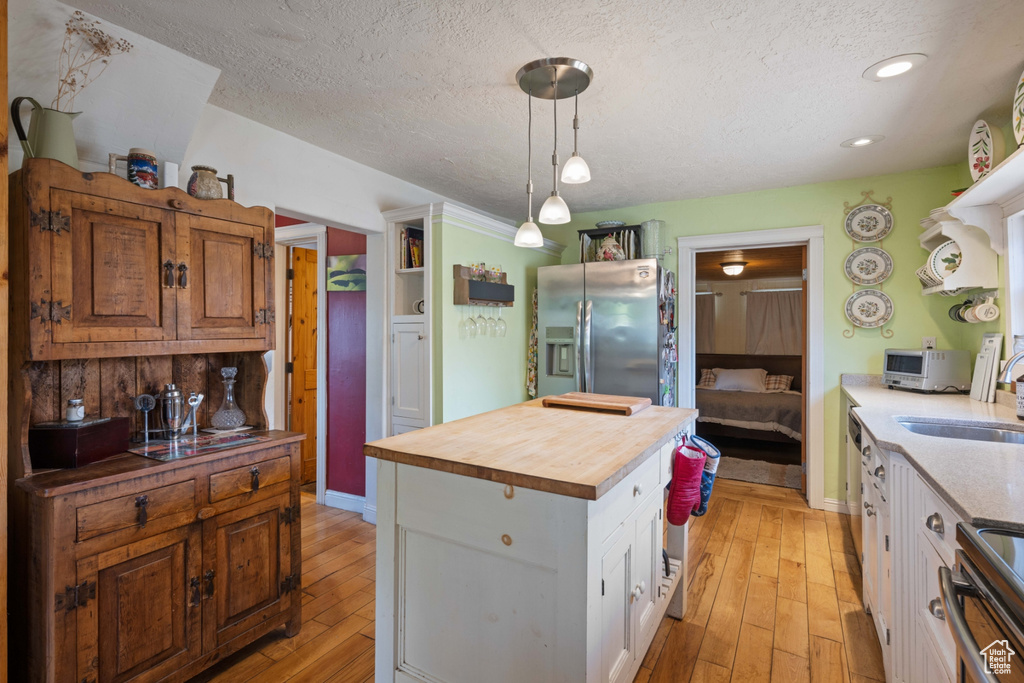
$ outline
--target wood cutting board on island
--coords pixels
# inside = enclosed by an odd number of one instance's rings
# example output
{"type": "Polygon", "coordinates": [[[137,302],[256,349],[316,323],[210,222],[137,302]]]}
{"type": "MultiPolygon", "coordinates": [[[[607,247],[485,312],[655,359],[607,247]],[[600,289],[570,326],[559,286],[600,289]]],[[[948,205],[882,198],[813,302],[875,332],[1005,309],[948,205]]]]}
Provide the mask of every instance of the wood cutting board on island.
{"type": "Polygon", "coordinates": [[[365,444],[364,455],[377,458],[378,478],[376,649],[376,680],[403,683],[418,681],[518,683],[528,681],[624,683],[633,680],[664,614],[681,619],[685,611],[685,586],[687,527],[668,527],[668,562],[663,562],[664,502],[677,435],[691,432],[697,414],[695,410],[652,406],[628,416],[601,411],[551,409],[536,400],[365,444]]]}

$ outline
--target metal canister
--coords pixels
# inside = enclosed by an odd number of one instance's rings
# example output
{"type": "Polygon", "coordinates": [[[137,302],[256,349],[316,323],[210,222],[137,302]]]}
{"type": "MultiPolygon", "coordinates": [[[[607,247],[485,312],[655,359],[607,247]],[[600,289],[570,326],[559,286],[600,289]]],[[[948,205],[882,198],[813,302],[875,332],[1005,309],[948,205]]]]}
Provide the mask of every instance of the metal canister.
{"type": "Polygon", "coordinates": [[[186,413],[185,402],[182,392],[173,383],[165,384],[165,389],[158,395],[158,412],[165,438],[178,439],[182,433],[182,428],[186,413]]]}

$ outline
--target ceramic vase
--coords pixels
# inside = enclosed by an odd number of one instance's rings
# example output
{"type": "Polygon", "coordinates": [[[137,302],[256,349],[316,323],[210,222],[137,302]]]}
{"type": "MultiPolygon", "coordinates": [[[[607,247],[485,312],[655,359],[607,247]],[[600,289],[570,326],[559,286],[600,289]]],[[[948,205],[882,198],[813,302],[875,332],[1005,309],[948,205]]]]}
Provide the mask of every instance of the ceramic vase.
{"type": "Polygon", "coordinates": [[[188,182],[187,189],[188,194],[199,199],[219,199],[223,197],[222,187],[217,177],[215,169],[209,166],[197,165],[191,167],[193,172],[188,182]]]}
{"type": "Polygon", "coordinates": [[[158,189],[158,167],[156,158],[153,152],[140,148],[131,148],[127,157],[127,179],[138,186],[147,189],[158,189]]]}
{"type": "Polygon", "coordinates": [[[597,250],[596,261],[618,261],[625,260],[625,254],[622,248],[616,240],[611,235],[607,235],[603,240],[597,250]]]}
{"type": "Polygon", "coordinates": [[[26,158],[44,158],[55,159],[78,170],[79,162],[72,122],[80,113],[69,113],[43,107],[31,97],[15,97],[11,105],[11,114],[12,122],[26,158]],[[22,125],[20,107],[23,102],[28,102],[33,106],[27,135],[22,125]]]}

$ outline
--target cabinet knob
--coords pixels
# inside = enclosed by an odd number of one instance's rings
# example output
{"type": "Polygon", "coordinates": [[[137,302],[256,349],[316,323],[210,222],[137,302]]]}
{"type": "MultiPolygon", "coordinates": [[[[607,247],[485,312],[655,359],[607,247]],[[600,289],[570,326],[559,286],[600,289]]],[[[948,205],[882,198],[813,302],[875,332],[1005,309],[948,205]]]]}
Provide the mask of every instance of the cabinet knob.
{"type": "Polygon", "coordinates": [[[196,519],[199,521],[203,521],[212,517],[216,514],[216,509],[212,507],[204,507],[199,509],[196,515],[196,519]]]}
{"type": "Polygon", "coordinates": [[[927,528],[937,534],[942,535],[944,534],[944,524],[941,516],[937,511],[928,516],[925,522],[927,528]]]}
{"type": "Polygon", "coordinates": [[[633,490],[634,496],[638,496],[642,495],[643,491],[643,487],[641,483],[638,483],[634,485],[634,489],[633,490]]]}
{"type": "Polygon", "coordinates": [[[870,457],[871,455],[872,450],[870,445],[866,445],[862,450],[862,454],[866,457],[870,457]]]}
{"type": "Polygon", "coordinates": [[[873,473],[875,477],[879,479],[884,482],[885,480],[885,470],[884,466],[880,465],[876,467],[873,473]]]}
{"type": "Polygon", "coordinates": [[[633,601],[638,601],[644,593],[646,589],[645,582],[641,581],[641,583],[637,585],[631,593],[633,601]]]}
{"type": "Polygon", "coordinates": [[[869,503],[865,502],[864,504],[865,514],[869,517],[874,516],[877,514],[873,506],[869,503]]]}
{"type": "Polygon", "coordinates": [[[185,208],[185,205],[183,201],[179,199],[169,199],[168,204],[171,208],[180,210],[185,208]]]}
{"type": "Polygon", "coordinates": [[[928,609],[932,616],[940,620],[945,620],[944,610],[941,605],[941,601],[938,597],[930,601],[928,605],[928,609]]]}

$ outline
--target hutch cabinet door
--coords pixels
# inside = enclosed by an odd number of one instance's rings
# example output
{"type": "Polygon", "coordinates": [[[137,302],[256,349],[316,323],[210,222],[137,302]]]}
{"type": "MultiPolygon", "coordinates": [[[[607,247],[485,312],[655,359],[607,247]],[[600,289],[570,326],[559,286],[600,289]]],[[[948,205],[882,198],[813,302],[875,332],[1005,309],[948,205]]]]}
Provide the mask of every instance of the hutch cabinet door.
{"type": "Polygon", "coordinates": [[[77,609],[77,637],[78,681],[99,681],[119,683],[144,675],[144,680],[156,680],[180,668],[199,656],[201,651],[200,571],[201,563],[200,527],[193,524],[125,546],[80,560],[78,564],[79,589],[85,589],[85,596],[80,593],[77,609]]]}
{"type": "Polygon", "coordinates": [[[178,339],[252,339],[266,336],[267,325],[272,321],[272,314],[268,317],[267,291],[266,287],[269,258],[265,257],[263,226],[181,214],[179,218],[178,249],[180,262],[176,271],[179,293],[178,339]]]}
{"type": "Polygon", "coordinates": [[[392,383],[392,417],[406,424],[419,427],[430,426],[430,401],[428,381],[429,373],[425,325],[421,321],[420,322],[394,323],[392,327],[392,356],[391,361],[392,383]]]}
{"type": "Polygon", "coordinates": [[[281,495],[218,515],[204,522],[204,609],[204,651],[211,651],[247,630],[260,624],[289,609],[292,599],[299,599],[298,576],[290,577],[291,530],[284,521],[284,510],[289,504],[289,494],[281,495]]]}
{"type": "Polygon", "coordinates": [[[94,196],[53,189],[51,193],[51,209],[70,217],[70,233],[52,234],[51,239],[52,341],[56,343],[163,341],[175,339],[176,303],[168,276],[175,257],[175,217],[173,212],[94,196]]]}

